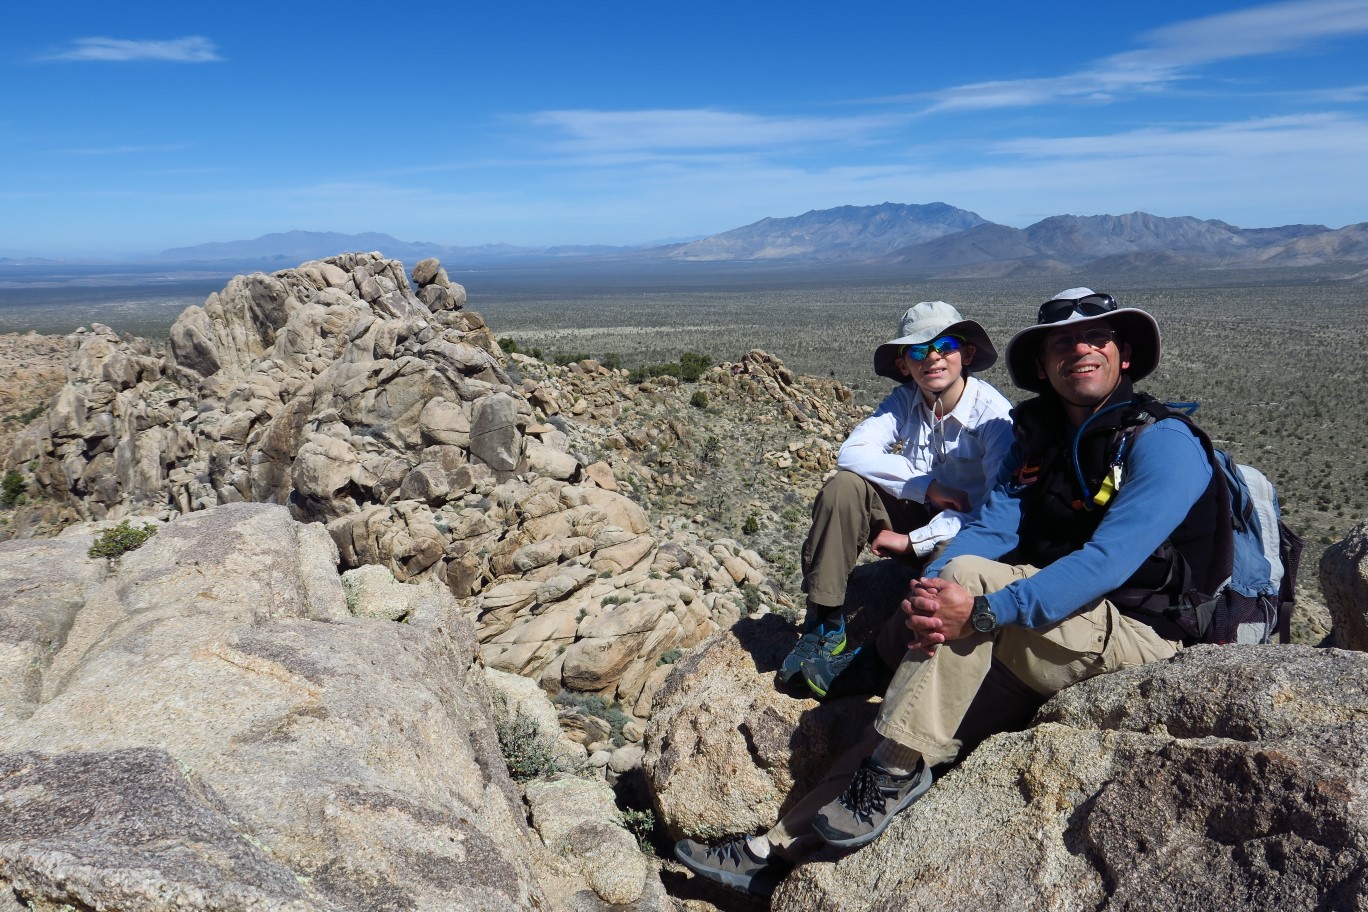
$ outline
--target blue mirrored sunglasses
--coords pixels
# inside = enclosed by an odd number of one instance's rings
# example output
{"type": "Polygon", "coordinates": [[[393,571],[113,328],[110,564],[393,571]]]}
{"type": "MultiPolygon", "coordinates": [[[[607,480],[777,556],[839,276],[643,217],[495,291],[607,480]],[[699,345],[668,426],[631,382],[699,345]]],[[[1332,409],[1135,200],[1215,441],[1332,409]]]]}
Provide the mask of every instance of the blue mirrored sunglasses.
{"type": "Polygon", "coordinates": [[[919,362],[927,359],[933,351],[943,356],[947,355],[962,348],[966,341],[961,338],[953,335],[944,335],[923,344],[911,344],[903,346],[902,355],[907,358],[919,362]]]}

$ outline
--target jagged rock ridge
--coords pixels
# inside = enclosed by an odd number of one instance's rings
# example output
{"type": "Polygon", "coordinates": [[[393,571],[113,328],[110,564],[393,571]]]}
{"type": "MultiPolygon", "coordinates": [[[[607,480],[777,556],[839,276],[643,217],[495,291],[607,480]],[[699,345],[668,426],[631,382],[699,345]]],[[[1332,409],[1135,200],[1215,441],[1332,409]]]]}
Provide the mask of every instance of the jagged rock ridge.
{"type": "MultiPolygon", "coordinates": [[[[34,481],[73,518],[170,517],[238,501],[284,504],[300,521],[325,523],[347,567],[383,565],[400,581],[444,586],[478,621],[490,665],[537,678],[550,693],[566,688],[603,694],[644,718],[654,689],[668,671],[660,656],[695,644],[748,610],[743,586],[763,587],[765,561],[733,542],[704,540],[687,531],[655,533],[644,509],[613,489],[612,472],[590,471],[567,452],[564,433],[537,420],[524,383],[508,373],[502,353],[479,315],[465,308],[465,291],[432,259],[417,264],[411,286],[401,264],[377,254],[349,254],[275,273],[236,277],[201,306],[187,308],[172,328],[165,355],[143,339],[121,339],[100,325],[73,336],[68,381],[48,413],[28,427],[15,444],[15,462],[34,465],[34,481]]],[[[543,405],[556,393],[531,386],[543,405]]]]}

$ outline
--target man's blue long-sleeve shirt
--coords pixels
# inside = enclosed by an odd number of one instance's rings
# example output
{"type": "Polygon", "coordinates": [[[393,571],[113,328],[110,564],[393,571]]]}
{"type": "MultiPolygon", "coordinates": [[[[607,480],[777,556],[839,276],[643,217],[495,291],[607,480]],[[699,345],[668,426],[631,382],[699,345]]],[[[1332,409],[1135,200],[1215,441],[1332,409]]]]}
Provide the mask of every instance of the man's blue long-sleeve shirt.
{"type": "MultiPolygon", "coordinates": [[[[1126,461],[1123,482],[1091,539],[1079,549],[1060,558],[1036,574],[986,596],[999,624],[1038,628],[1058,622],[1121,586],[1179,525],[1209,485],[1213,470],[1201,443],[1181,420],[1164,419],[1138,433],[1126,461]]],[[[1016,448],[975,520],[960,531],[942,555],[928,567],[927,576],[937,576],[948,561],[960,555],[976,555],[997,561],[1017,547],[1023,500],[1011,487],[1012,477],[1023,456],[1016,448]]]]}

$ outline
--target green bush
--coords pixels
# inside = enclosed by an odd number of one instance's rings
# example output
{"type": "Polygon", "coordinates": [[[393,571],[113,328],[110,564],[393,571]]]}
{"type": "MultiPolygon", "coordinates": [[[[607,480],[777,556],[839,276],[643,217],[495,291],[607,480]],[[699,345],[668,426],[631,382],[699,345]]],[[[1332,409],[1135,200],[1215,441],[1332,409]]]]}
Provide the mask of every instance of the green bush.
{"type": "Polygon", "coordinates": [[[11,508],[18,504],[26,490],[27,486],[22,474],[17,469],[11,469],[5,473],[0,484],[0,506],[11,508]]]}
{"type": "Polygon", "coordinates": [[[673,648],[662,653],[658,661],[658,665],[668,665],[673,664],[679,660],[683,654],[683,650],[678,648],[673,648]]]}
{"type": "Polygon", "coordinates": [[[627,809],[621,811],[619,815],[623,826],[634,836],[640,849],[645,855],[655,855],[652,839],[656,821],[653,812],[649,810],[641,810],[627,809]]]}
{"type": "Polygon", "coordinates": [[[129,520],[124,520],[116,526],[105,530],[88,549],[88,556],[96,557],[116,558],[143,545],[152,535],[156,534],[158,526],[149,522],[139,529],[131,526],[129,520]]]}
{"type": "Polygon", "coordinates": [[[702,390],[696,390],[692,395],[690,399],[690,406],[700,409],[705,409],[708,404],[708,398],[706,393],[702,390]]]}
{"type": "Polygon", "coordinates": [[[25,425],[31,422],[44,412],[47,408],[46,404],[39,404],[24,412],[8,415],[3,420],[6,422],[14,422],[25,425]]]}
{"type": "Polygon", "coordinates": [[[681,355],[679,363],[681,370],[680,378],[688,382],[696,382],[703,373],[712,366],[713,360],[710,356],[694,352],[685,352],[681,355]]]}
{"type": "Polygon", "coordinates": [[[710,356],[693,352],[684,352],[678,361],[648,365],[641,365],[633,369],[629,375],[629,381],[640,383],[651,377],[669,376],[687,382],[696,382],[707,369],[712,366],[713,360],[710,356]]]}
{"type": "Polygon", "coordinates": [[[535,721],[521,711],[511,712],[505,695],[496,692],[493,696],[496,734],[511,777],[516,781],[523,782],[538,778],[548,777],[557,772],[553,751],[553,742],[542,735],[535,721]]]}
{"type": "Polygon", "coordinates": [[[606,353],[600,360],[600,364],[605,368],[613,370],[619,370],[623,368],[623,360],[621,355],[617,353],[606,353]]]}
{"type": "Polygon", "coordinates": [[[722,443],[719,437],[715,435],[709,435],[702,444],[700,458],[703,463],[711,463],[715,461],[720,454],[722,449],[722,443]]]}
{"type": "Polygon", "coordinates": [[[742,593],[745,607],[748,612],[753,612],[759,608],[762,601],[762,597],[759,589],[754,583],[746,583],[742,588],[742,593]]]}
{"type": "Polygon", "coordinates": [[[753,513],[746,518],[742,527],[743,534],[752,535],[758,533],[760,529],[759,521],[756,515],[753,513]]]}

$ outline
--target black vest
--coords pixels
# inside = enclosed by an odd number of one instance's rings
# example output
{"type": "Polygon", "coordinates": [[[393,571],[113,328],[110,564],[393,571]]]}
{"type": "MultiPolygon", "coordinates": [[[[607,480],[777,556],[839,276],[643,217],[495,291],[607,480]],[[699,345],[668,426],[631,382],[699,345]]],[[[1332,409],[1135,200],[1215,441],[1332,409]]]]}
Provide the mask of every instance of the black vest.
{"type": "MultiPolygon", "coordinates": [[[[1125,378],[1105,404],[1076,433],[1069,425],[1061,403],[1055,395],[1041,396],[1021,404],[1013,412],[1015,432],[1025,459],[1014,480],[1023,502],[1017,553],[1021,560],[1041,568],[1082,547],[1091,539],[1107,510],[1092,501],[1115,463],[1121,462],[1143,427],[1160,417],[1176,417],[1188,424],[1211,456],[1209,439],[1183,413],[1170,410],[1147,395],[1135,394],[1125,378]],[[1075,438],[1077,442],[1077,468],[1074,463],[1075,438]],[[1080,472],[1087,490],[1078,483],[1080,472]]],[[[1153,626],[1162,637],[1191,641],[1176,622],[1179,612],[1187,611],[1198,593],[1214,593],[1228,575],[1230,555],[1223,554],[1216,526],[1223,514],[1229,519],[1229,504],[1221,504],[1222,478],[1215,471],[1210,483],[1181,523],[1121,586],[1105,595],[1126,614],[1153,626]]]]}

